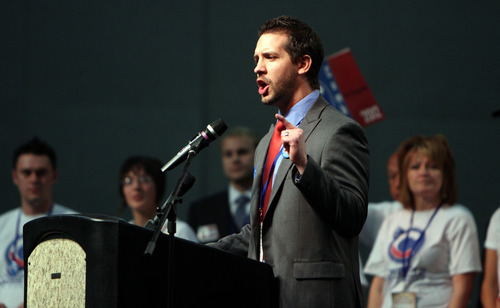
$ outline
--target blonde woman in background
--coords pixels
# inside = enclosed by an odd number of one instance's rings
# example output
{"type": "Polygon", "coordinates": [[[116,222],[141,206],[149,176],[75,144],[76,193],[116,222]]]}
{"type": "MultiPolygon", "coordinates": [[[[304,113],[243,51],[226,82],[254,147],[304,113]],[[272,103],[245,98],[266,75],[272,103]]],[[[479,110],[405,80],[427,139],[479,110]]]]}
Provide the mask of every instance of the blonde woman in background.
{"type": "Polygon", "coordinates": [[[455,204],[456,198],[455,165],[450,146],[443,135],[426,137],[415,136],[402,143],[399,149],[400,190],[400,199],[404,208],[390,215],[384,220],[365,268],[365,273],[374,275],[369,294],[368,307],[396,307],[403,304],[411,304],[404,307],[466,307],[469,301],[475,273],[481,271],[477,230],[472,214],[465,207],[455,204]]]}

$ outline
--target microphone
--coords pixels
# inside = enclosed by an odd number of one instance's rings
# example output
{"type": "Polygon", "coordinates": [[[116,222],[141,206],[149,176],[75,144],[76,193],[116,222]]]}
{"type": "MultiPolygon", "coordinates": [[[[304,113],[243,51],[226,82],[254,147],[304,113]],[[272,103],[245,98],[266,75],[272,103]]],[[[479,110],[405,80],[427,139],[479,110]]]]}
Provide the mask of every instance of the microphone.
{"type": "Polygon", "coordinates": [[[226,124],[220,119],[217,120],[208,125],[205,130],[197,134],[194,138],[190,140],[188,144],[183,148],[167,163],[161,168],[162,172],[168,171],[173,169],[181,163],[186,160],[189,152],[193,151],[197,154],[204,148],[209,145],[209,143],[218,138],[224,133],[227,128],[226,124]]]}

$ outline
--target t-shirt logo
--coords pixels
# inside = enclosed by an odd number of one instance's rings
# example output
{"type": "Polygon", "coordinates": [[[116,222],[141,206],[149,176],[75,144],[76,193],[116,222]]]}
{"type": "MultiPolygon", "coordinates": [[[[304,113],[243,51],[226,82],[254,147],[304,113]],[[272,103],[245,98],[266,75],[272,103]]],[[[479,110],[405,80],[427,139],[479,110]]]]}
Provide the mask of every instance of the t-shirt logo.
{"type": "Polygon", "coordinates": [[[5,252],[5,256],[7,263],[7,272],[9,276],[16,276],[18,272],[24,270],[24,266],[23,243],[23,238],[21,234],[9,244],[5,252]]]}
{"type": "Polygon", "coordinates": [[[419,251],[425,241],[425,233],[420,229],[416,228],[412,228],[408,230],[405,230],[401,228],[398,228],[393,235],[393,239],[389,246],[388,252],[391,259],[396,262],[403,263],[404,259],[408,260],[412,254],[413,255],[419,251]]]}

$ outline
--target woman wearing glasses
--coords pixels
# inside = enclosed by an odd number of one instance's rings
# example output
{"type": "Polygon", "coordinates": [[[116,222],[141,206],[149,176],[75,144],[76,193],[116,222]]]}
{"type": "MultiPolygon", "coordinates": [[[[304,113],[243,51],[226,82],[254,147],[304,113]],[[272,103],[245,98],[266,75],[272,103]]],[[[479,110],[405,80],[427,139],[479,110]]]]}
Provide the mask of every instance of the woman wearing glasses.
{"type": "MultiPolygon", "coordinates": [[[[156,216],[156,208],[161,205],[162,198],[165,190],[166,179],[165,175],[161,172],[162,162],[154,158],[142,156],[133,156],[125,160],[121,167],[119,177],[119,192],[122,199],[122,209],[128,207],[132,212],[133,218],[132,223],[143,227],[148,221],[156,216]]],[[[185,221],[176,220],[176,236],[182,238],[193,241],[197,241],[196,235],[190,226],[185,221]]],[[[161,231],[167,233],[167,224],[165,223],[161,231]]]]}

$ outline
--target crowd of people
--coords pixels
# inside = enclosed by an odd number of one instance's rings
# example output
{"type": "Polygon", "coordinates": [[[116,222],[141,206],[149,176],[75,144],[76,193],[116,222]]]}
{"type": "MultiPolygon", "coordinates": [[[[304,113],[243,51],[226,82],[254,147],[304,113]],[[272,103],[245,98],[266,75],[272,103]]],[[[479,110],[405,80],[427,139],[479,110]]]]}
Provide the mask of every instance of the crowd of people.
{"type": "MultiPolygon", "coordinates": [[[[480,255],[481,248],[473,215],[466,207],[457,203],[455,164],[451,148],[443,135],[425,136],[416,135],[404,141],[388,161],[389,186],[393,200],[382,203],[368,203],[369,153],[367,139],[361,126],[332,107],[320,94],[318,75],[323,58],[323,48],[319,36],[304,22],[286,15],[268,20],[261,26],[254,54],[256,80],[262,103],[278,109],[268,133],[260,140],[251,130],[241,127],[229,131],[221,142],[221,157],[224,172],[229,181],[228,189],[192,203],[187,221],[178,220],[176,236],[270,264],[279,284],[279,307],[364,307],[364,296],[360,278],[364,273],[373,276],[369,289],[368,307],[466,307],[470,300],[475,275],[482,270],[480,255]],[[365,265],[360,265],[358,244],[372,249],[365,265]]],[[[49,215],[72,214],[77,212],[53,202],[52,191],[58,176],[56,156],[52,148],[36,137],[14,151],[11,176],[20,193],[20,207],[0,215],[0,307],[23,307],[24,282],[23,225],[33,219],[49,215]]],[[[118,184],[123,209],[130,209],[133,218],[130,223],[142,226],[155,217],[157,208],[163,197],[166,179],[161,170],[162,162],[150,156],[132,156],[125,161],[119,171],[118,184]]],[[[485,244],[484,277],[481,290],[481,299],[483,306],[500,308],[499,287],[500,209],[492,216],[485,244]]]]}

